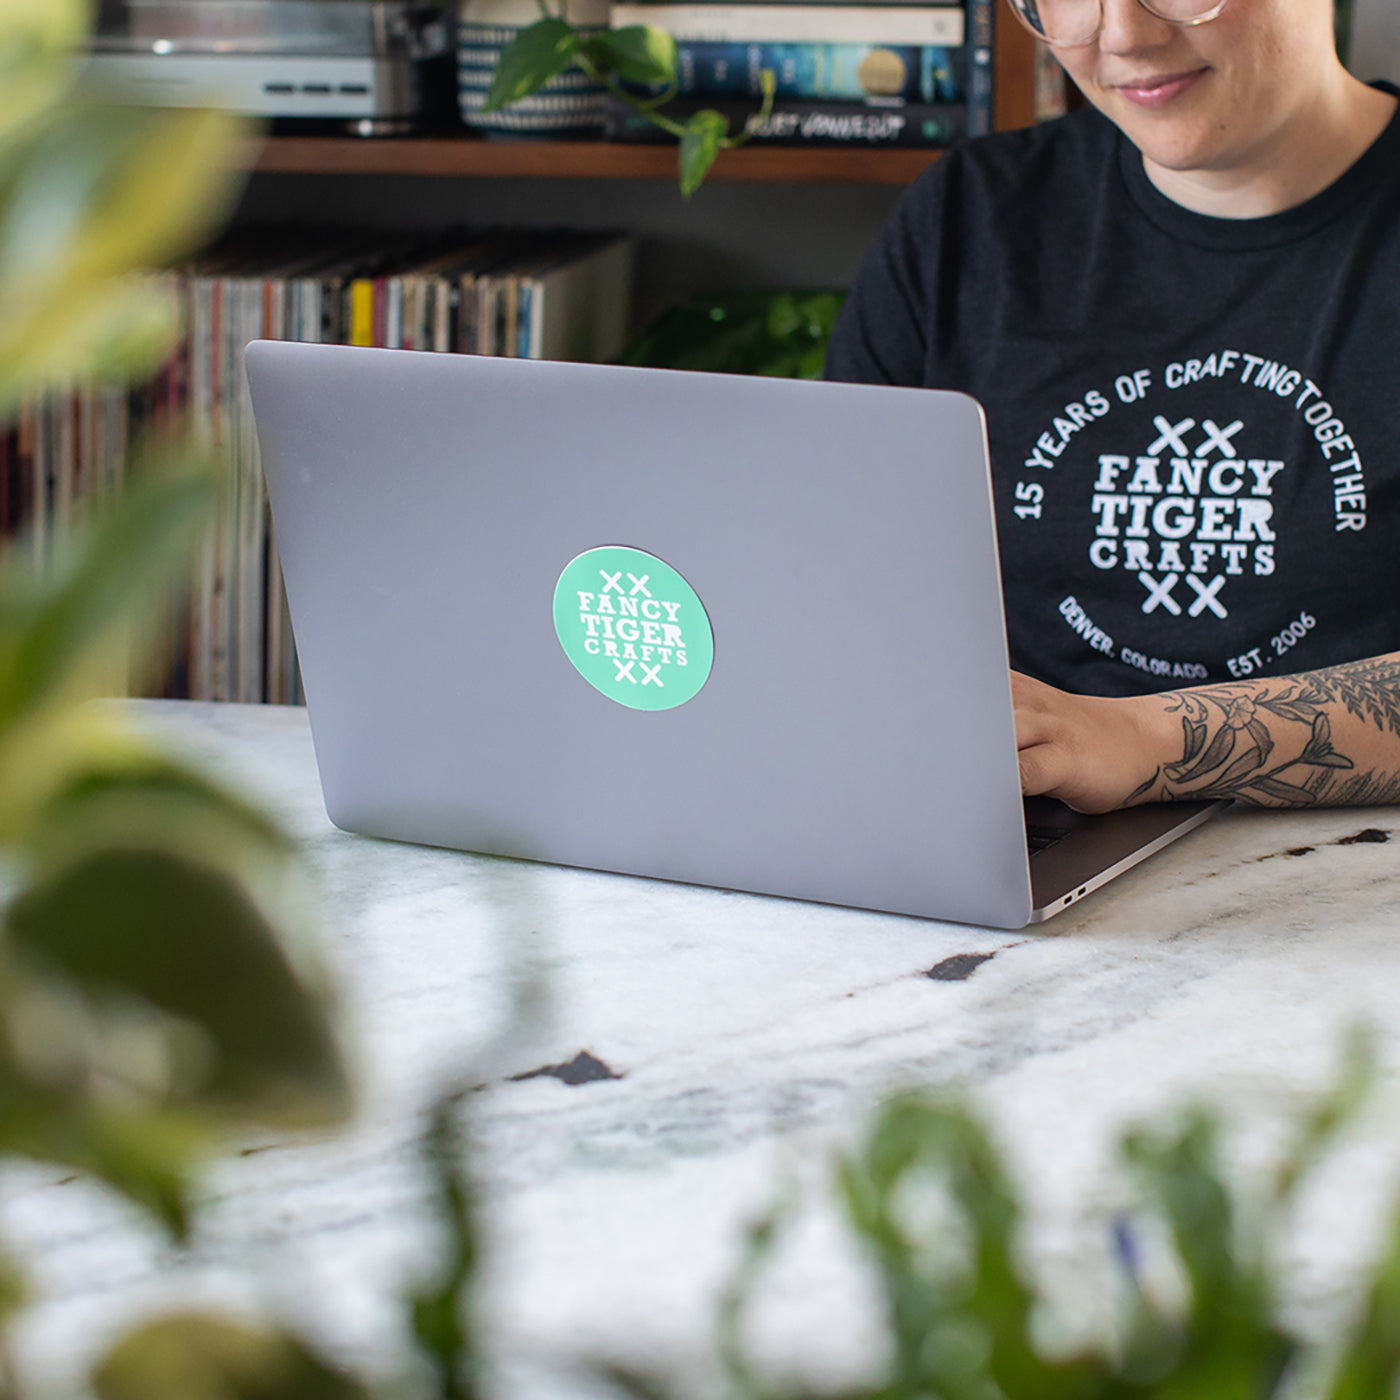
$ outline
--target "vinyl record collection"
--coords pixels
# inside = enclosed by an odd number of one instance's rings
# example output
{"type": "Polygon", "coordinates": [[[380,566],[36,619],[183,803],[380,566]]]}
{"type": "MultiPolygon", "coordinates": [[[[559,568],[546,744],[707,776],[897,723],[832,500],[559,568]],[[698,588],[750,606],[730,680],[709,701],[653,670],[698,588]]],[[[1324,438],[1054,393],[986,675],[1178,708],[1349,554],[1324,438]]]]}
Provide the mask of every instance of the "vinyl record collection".
{"type": "Polygon", "coordinates": [[[629,236],[597,232],[492,230],[455,233],[430,240],[393,238],[377,233],[282,227],[241,230],[187,265],[148,280],[152,297],[174,298],[180,327],[171,358],[159,375],[134,390],[87,383],[24,405],[8,428],[0,424],[0,556],[25,546],[41,564],[93,502],[120,488],[130,445],[169,438],[182,424],[215,450],[223,466],[221,508],[190,576],[171,600],[154,693],[191,699],[291,702],[300,698],[300,683],[242,364],[243,345],[258,338],[557,359],[608,360],[621,352],[629,326],[634,243],[629,236]]]}

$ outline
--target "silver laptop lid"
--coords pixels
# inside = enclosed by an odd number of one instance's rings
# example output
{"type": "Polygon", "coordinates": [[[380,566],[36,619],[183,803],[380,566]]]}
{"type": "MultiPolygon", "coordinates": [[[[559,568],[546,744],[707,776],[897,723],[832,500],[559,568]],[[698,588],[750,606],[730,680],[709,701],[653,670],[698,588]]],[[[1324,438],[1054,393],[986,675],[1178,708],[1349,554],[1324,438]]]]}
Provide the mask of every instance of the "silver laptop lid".
{"type": "Polygon", "coordinates": [[[336,825],[364,834],[922,916],[1020,927],[1031,908],[983,418],[975,401],[957,394],[606,366],[264,342],[248,347],[247,368],[327,809],[336,825]]]}

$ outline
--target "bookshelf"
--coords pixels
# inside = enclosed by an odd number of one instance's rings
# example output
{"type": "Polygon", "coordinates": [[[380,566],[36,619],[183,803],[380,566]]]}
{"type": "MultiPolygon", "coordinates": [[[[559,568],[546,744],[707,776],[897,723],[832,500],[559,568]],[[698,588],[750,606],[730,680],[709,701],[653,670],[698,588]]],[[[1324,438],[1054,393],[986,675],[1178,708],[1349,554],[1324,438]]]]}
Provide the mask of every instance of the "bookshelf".
{"type": "MultiPolygon", "coordinates": [[[[455,227],[624,229],[636,235],[638,250],[630,332],[640,331],[663,308],[697,294],[781,287],[847,286],[861,256],[906,185],[940,156],[938,149],[869,149],[753,146],[721,152],[704,185],[689,201],[679,195],[675,147],[590,141],[492,140],[464,131],[374,140],[330,135],[274,136],[250,146],[243,158],[250,174],[236,222],[253,226],[282,222],[364,228],[388,236],[430,235],[455,227]]],[[[1030,36],[1005,12],[994,26],[994,124],[1001,130],[1029,124],[1034,119],[1037,54],[1030,36]]],[[[282,658],[280,674],[291,675],[291,662],[282,658]]]]}
{"type": "MultiPolygon", "coordinates": [[[[291,137],[271,137],[250,155],[254,173],[293,175],[324,174],[355,176],[404,175],[436,177],[562,179],[675,180],[676,158],[674,147],[564,141],[536,142],[494,141],[465,136],[359,141],[338,137],[291,137]]],[[[767,146],[721,152],[709,175],[709,180],[905,185],[938,156],[937,151],[910,149],[878,151],[767,146]]]]}
{"type": "MultiPolygon", "coordinates": [[[[673,148],[575,141],[491,141],[467,134],[375,140],[329,136],[276,136],[251,149],[247,162],[255,173],[284,175],[409,176],[472,178],[675,180],[676,162],[673,148]]],[[[717,181],[905,185],[938,156],[937,150],[877,150],[829,148],[771,147],[722,151],[708,178],[717,181]]],[[[994,82],[995,124],[998,130],[1027,125],[1033,120],[1035,48],[1030,35],[1008,17],[1000,16],[995,27],[994,82]]]]}
{"type": "MultiPolygon", "coordinates": [[[[703,187],[689,202],[679,197],[674,147],[585,141],[489,140],[464,131],[415,137],[369,139],[331,135],[278,135],[249,147],[244,161],[252,175],[237,219],[242,223],[290,221],[363,225],[399,233],[436,230],[454,224],[628,228],[642,240],[634,307],[637,330],[667,305],[697,294],[773,286],[844,286],[903,188],[941,154],[935,149],[869,149],[753,146],[721,153],[703,187]]],[[[1035,41],[1002,9],[994,21],[994,123],[1001,130],[1033,122],[1037,60],[1035,41]]]]}
{"type": "MultiPolygon", "coordinates": [[[[938,150],[750,147],[722,152],[700,192],[689,202],[679,197],[673,147],[582,141],[491,140],[463,131],[415,138],[366,139],[328,135],[275,136],[249,148],[245,161],[252,175],[239,220],[357,223],[399,232],[426,230],[461,222],[630,228],[644,240],[635,302],[639,327],[665,305],[699,292],[777,285],[844,285],[903,188],[940,155],[938,150]]],[[[1035,116],[1036,45],[1024,28],[1002,10],[994,27],[994,122],[999,130],[1031,124],[1035,116]]]]}

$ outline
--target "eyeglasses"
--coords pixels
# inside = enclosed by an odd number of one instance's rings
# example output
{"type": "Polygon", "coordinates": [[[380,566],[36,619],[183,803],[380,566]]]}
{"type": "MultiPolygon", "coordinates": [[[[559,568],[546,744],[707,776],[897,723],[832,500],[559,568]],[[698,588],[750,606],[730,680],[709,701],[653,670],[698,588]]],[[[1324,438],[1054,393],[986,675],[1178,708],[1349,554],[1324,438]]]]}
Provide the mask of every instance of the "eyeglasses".
{"type": "MultiPolygon", "coordinates": [[[[1051,45],[1067,47],[1091,43],[1098,35],[1102,25],[1104,0],[1008,0],[1015,14],[1034,35],[1051,45]]],[[[1227,5],[1227,0],[1136,0],[1143,9],[1158,18],[1177,25],[1189,27],[1205,23],[1217,17],[1227,5]]]]}

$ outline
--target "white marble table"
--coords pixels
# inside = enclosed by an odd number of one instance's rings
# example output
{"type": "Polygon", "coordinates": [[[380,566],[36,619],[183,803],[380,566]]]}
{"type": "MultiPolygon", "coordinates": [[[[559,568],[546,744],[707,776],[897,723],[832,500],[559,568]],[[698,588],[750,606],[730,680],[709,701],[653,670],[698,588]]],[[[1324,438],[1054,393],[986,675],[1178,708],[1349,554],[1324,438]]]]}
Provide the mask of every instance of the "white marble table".
{"type": "MultiPolygon", "coordinates": [[[[1029,1258],[1040,1277],[1059,1290],[1068,1327],[1089,1326],[1103,1311],[1101,1210],[1119,1187],[1108,1162],[1122,1125],[1204,1093],[1228,1107],[1231,1151],[1246,1168],[1276,1147],[1284,1115],[1332,1076],[1344,1027],[1360,1018],[1377,1026],[1388,1066],[1400,1057],[1400,815],[1389,811],[1231,812],[1034,934],[1011,934],[394,845],[336,832],[321,808],[305,715],[299,710],[144,702],[132,714],[269,803],[302,844],[322,896],[324,933],[362,1061],[363,1107],[353,1129],[332,1143],[249,1143],[214,1168],[196,1246],[179,1256],[98,1188],[42,1168],[9,1169],[0,1192],[0,1230],[31,1262],[41,1293],[20,1335],[22,1358],[57,1385],[119,1324],[161,1305],[204,1301],[280,1308],[346,1360],[381,1367],[403,1333],[394,1298],[433,1258],[414,1146],[426,1103],[448,1083],[484,1080],[475,1113],[493,1240],[489,1310],[503,1363],[500,1393],[521,1400],[589,1393],[553,1362],[579,1354],[618,1356],[704,1378],[711,1311],[744,1223],[787,1177],[815,1189],[834,1143],[847,1140],[882,1093],[905,1084],[967,1087],[1008,1146],[1034,1215],[1029,1258]],[[507,1012],[509,985],[530,967],[547,973],[549,1008],[531,1032],[482,1057],[507,1012]],[[615,1076],[574,1084],[531,1071],[572,1061],[586,1051],[615,1076]],[[1394,839],[1348,841],[1368,827],[1394,839]]],[[[866,1278],[827,1211],[813,1203],[780,1256],[753,1330],[758,1348],[776,1364],[823,1381],[859,1375],[870,1363],[875,1329],[866,1278]]],[[[1290,1251],[1305,1316],[1323,1316],[1369,1247],[1380,1202],[1400,1162],[1400,1118],[1389,1077],[1337,1167],[1312,1197],[1290,1251]]]]}

